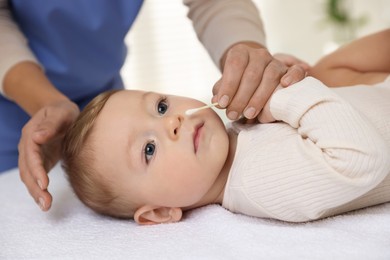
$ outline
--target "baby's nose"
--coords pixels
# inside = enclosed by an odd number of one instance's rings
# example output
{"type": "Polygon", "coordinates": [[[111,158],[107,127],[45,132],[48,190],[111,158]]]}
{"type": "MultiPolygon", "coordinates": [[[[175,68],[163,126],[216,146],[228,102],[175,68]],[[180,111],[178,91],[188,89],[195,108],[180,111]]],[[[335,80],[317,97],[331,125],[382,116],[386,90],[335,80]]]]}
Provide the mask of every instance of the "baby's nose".
{"type": "Polygon", "coordinates": [[[183,117],[179,115],[172,115],[174,116],[169,116],[165,118],[166,130],[169,137],[170,138],[173,140],[177,140],[179,138],[180,130],[182,125],[183,119],[183,117]]]}

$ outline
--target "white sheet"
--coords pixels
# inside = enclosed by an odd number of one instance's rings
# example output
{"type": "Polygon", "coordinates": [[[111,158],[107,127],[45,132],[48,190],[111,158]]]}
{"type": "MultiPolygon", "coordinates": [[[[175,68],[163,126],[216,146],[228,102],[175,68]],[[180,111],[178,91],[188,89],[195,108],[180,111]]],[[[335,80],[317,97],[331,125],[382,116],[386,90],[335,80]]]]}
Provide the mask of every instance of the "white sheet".
{"type": "Polygon", "coordinates": [[[181,223],[141,227],[130,221],[117,220],[97,215],[82,205],[73,194],[64,177],[60,168],[56,167],[50,175],[50,189],[54,198],[53,208],[47,213],[41,212],[30,197],[20,180],[16,169],[0,175],[0,259],[92,259],[249,259],[390,259],[390,203],[385,204],[314,222],[302,224],[292,224],[271,220],[259,219],[233,214],[216,205],[209,206],[194,210],[188,213],[181,223]]]}

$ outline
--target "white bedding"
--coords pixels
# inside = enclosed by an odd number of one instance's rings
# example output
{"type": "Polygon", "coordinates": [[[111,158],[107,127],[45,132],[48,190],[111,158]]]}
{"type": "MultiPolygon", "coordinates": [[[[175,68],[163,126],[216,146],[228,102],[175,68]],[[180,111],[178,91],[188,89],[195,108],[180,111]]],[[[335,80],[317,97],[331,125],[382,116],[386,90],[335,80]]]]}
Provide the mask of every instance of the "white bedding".
{"type": "Polygon", "coordinates": [[[390,203],[385,204],[314,222],[301,224],[294,224],[271,220],[259,219],[233,214],[216,205],[212,205],[188,212],[183,221],[179,223],[141,227],[130,221],[117,220],[97,215],[81,204],[73,194],[59,166],[50,173],[50,190],[54,198],[52,209],[47,213],[42,213],[29,196],[19,177],[17,169],[0,175],[0,259],[126,259],[279,259],[390,259],[390,203]]]}

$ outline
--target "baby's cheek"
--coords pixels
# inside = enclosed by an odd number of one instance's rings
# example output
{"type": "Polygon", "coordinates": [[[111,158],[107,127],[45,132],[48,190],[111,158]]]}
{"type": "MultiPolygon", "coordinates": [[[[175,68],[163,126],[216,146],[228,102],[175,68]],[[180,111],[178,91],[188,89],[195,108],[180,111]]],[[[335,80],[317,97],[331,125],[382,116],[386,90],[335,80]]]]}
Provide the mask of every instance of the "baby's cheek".
{"type": "Polygon", "coordinates": [[[204,196],[204,194],[208,189],[208,185],[206,185],[205,181],[200,180],[195,178],[182,178],[179,184],[179,182],[175,183],[176,188],[173,192],[172,195],[172,199],[174,199],[182,204],[181,206],[188,206],[197,202],[204,196]]]}

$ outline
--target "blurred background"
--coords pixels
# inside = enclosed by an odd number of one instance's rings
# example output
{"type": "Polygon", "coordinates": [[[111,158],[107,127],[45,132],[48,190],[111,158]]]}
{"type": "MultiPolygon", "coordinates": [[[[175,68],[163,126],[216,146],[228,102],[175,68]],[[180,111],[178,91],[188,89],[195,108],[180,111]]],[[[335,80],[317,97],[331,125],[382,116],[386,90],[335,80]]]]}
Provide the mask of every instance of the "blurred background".
{"type": "MultiPolygon", "coordinates": [[[[122,74],[126,87],[132,89],[143,89],[193,97],[209,103],[212,95],[211,90],[213,85],[220,78],[220,73],[209,57],[207,53],[197,39],[190,21],[187,17],[187,9],[180,0],[163,1],[159,0],[145,0],[142,10],[126,40],[128,47],[128,57],[122,70],[122,74]]],[[[390,27],[390,0],[385,0],[254,0],[264,21],[267,38],[267,45],[271,53],[280,52],[294,54],[313,65],[323,55],[351,39],[390,27]]]]}

